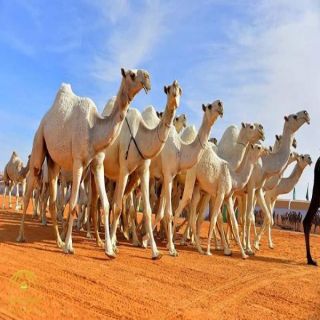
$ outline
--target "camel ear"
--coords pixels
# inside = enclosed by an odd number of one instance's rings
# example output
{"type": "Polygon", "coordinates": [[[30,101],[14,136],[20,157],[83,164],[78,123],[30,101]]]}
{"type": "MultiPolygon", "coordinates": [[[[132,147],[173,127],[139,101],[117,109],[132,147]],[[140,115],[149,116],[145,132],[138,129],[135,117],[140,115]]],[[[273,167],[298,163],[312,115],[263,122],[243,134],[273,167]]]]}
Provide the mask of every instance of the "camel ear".
{"type": "Polygon", "coordinates": [[[251,143],[251,148],[254,149],[253,143],[252,145],[251,143]]]}
{"type": "Polygon", "coordinates": [[[161,118],[163,116],[163,112],[161,112],[159,114],[161,118]]]}
{"type": "Polygon", "coordinates": [[[164,90],[165,94],[168,94],[168,87],[166,86],[164,86],[164,90]]]}
{"type": "Polygon", "coordinates": [[[136,77],[135,73],[131,72],[130,75],[130,76],[132,80],[133,81],[134,81],[136,77]]]}
{"type": "Polygon", "coordinates": [[[124,68],[121,68],[121,73],[124,78],[126,77],[126,74],[124,68]]]}
{"type": "Polygon", "coordinates": [[[241,124],[243,128],[245,128],[245,124],[242,122],[241,124]]]}
{"type": "Polygon", "coordinates": [[[273,152],[272,151],[272,146],[269,146],[269,151],[273,152]]]}
{"type": "Polygon", "coordinates": [[[203,104],[202,103],[202,108],[205,113],[206,110],[206,106],[203,104]]]}
{"type": "Polygon", "coordinates": [[[284,116],[285,121],[288,121],[289,120],[288,116],[284,116]]]}
{"type": "Polygon", "coordinates": [[[179,86],[179,91],[181,97],[182,95],[182,90],[179,86]]]}
{"type": "Polygon", "coordinates": [[[157,110],[156,113],[157,117],[160,117],[160,114],[157,110]]]}
{"type": "Polygon", "coordinates": [[[275,136],[277,141],[281,140],[280,139],[280,137],[276,134],[275,136]]]}

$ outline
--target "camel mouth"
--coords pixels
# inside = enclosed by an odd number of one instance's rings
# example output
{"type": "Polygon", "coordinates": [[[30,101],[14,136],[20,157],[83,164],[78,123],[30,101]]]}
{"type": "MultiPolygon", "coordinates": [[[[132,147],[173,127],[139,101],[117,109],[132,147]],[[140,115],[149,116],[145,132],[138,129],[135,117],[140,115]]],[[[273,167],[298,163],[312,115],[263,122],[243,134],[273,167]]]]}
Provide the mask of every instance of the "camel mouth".
{"type": "Polygon", "coordinates": [[[147,85],[143,83],[141,83],[144,90],[147,95],[148,93],[151,89],[150,86],[147,85]]]}
{"type": "Polygon", "coordinates": [[[224,113],[223,109],[219,109],[221,110],[218,110],[218,113],[222,119],[224,113]]]}

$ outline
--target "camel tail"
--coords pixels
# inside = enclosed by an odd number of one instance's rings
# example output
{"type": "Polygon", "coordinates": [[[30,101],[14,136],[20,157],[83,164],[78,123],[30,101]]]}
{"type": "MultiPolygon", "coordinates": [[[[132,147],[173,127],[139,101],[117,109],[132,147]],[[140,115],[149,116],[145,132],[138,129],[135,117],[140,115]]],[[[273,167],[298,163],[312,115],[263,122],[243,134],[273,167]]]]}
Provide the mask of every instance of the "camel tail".
{"type": "Polygon", "coordinates": [[[312,196],[309,208],[306,215],[305,220],[308,216],[313,215],[316,213],[319,207],[320,201],[320,157],[319,157],[315,165],[314,174],[314,183],[313,187],[312,196]]]}

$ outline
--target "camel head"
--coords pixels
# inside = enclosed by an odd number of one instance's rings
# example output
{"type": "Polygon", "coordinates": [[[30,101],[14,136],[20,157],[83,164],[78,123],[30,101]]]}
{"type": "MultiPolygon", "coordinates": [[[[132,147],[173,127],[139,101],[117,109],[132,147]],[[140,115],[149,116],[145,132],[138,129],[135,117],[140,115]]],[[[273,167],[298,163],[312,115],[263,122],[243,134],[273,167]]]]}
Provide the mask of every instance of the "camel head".
{"type": "Polygon", "coordinates": [[[285,128],[286,128],[292,133],[296,132],[304,123],[306,123],[310,124],[310,117],[307,111],[303,110],[305,111],[301,111],[295,114],[293,114],[284,117],[285,121],[285,128]]]}
{"type": "Polygon", "coordinates": [[[182,129],[186,127],[187,123],[187,120],[185,114],[181,114],[180,116],[174,118],[173,123],[175,127],[177,132],[180,133],[182,129]]]}
{"type": "Polygon", "coordinates": [[[252,163],[256,163],[260,157],[267,155],[269,153],[269,149],[259,144],[250,144],[249,151],[249,156],[252,162],[252,163]]]}
{"type": "Polygon", "coordinates": [[[249,142],[249,143],[254,144],[260,140],[264,140],[265,138],[264,133],[264,129],[262,125],[257,123],[245,123],[241,122],[241,127],[238,138],[238,143],[243,143],[245,144],[249,142]]]}
{"type": "Polygon", "coordinates": [[[207,140],[215,145],[217,145],[218,144],[217,139],[218,138],[212,137],[214,138],[209,138],[211,139],[207,140]]]}
{"type": "Polygon", "coordinates": [[[303,169],[308,165],[310,166],[312,164],[312,160],[309,154],[305,154],[303,155],[301,154],[298,158],[297,164],[298,162],[299,167],[303,169]]]}
{"type": "Polygon", "coordinates": [[[122,84],[124,87],[128,97],[129,101],[132,101],[136,94],[142,89],[144,89],[146,93],[150,90],[151,90],[151,82],[149,74],[147,71],[138,69],[126,70],[123,68],[121,68],[122,80],[122,84]]]}
{"type": "Polygon", "coordinates": [[[174,80],[172,84],[173,85],[164,86],[164,91],[167,96],[167,106],[168,106],[170,110],[175,110],[179,107],[180,101],[180,97],[182,94],[182,90],[180,86],[179,85],[177,80],[174,80]]]}
{"type": "Polygon", "coordinates": [[[223,109],[223,103],[219,100],[217,100],[213,102],[213,103],[205,105],[203,103],[202,108],[205,114],[205,117],[209,122],[212,126],[219,116],[220,116],[222,119],[224,110],[223,109]]]}

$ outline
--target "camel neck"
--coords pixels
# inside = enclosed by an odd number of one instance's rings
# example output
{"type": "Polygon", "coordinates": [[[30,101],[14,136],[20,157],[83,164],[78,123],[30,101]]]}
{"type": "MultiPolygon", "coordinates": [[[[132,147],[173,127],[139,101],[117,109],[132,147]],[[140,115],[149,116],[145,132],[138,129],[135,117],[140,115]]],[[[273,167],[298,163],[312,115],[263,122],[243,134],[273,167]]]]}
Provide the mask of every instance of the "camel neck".
{"type": "Polygon", "coordinates": [[[189,144],[184,144],[181,140],[181,145],[180,162],[179,166],[180,170],[185,170],[190,168],[196,164],[200,159],[205,149],[208,148],[207,143],[210,133],[212,125],[214,124],[217,118],[217,116],[211,124],[204,113],[201,126],[197,135],[193,142],[189,144]]]}

